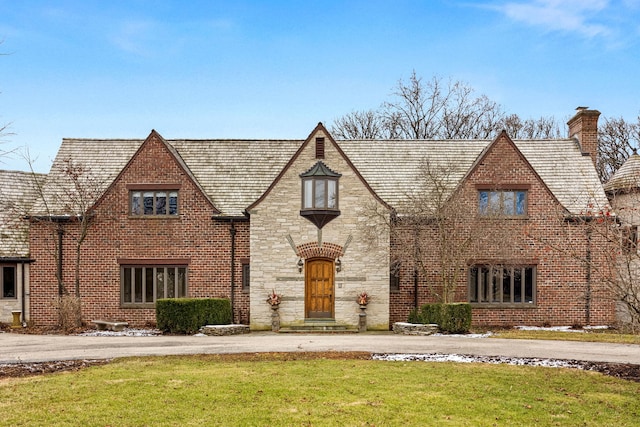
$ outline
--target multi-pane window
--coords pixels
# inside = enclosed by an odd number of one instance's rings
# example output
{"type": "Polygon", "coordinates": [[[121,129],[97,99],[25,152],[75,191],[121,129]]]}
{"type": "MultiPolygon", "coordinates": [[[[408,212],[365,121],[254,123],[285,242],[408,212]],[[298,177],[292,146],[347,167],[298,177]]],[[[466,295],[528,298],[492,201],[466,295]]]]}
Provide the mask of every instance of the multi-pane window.
{"type": "Polygon", "coordinates": [[[140,215],[151,216],[155,216],[178,215],[178,191],[130,191],[130,214],[136,216],[140,215]]]}
{"type": "Polygon", "coordinates": [[[0,278],[1,282],[2,295],[1,293],[2,298],[17,298],[16,273],[16,266],[1,266],[2,274],[0,278]]]}
{"type": "Polygon", "coordinates": [[[300,175],[302,183],[302,199],[300,215],[306,218],[314,224],[319,229],[340,215],[338,204],[338,184],[341,174],[333,171],[326,166],[322,161],[318,161],[315,165],[308,170],[300,175]]]}
{"type": "Polygon", "coordinates": [[[535,296],[536,266],[497,266],[481,265],[471,267],[469,271],[469,302],[481,304],[533,304],[535,296]]]}
{"type": "Polygon", "coordinates": [[[391,292],[399,292],[400,288],[400,269],[401,265],[399,261],[391,262],[390,269],[389,284],[391,292]]]}
{"type": "Polygon", "coordinates": [[[187,296],[188,287],[187,278],[187,266],[121,266],[121,284],[122,302],[123,306],[128,306],[153,307],[157,299],[168,298],[182,298],[187,296]]]}
{"type": "Polygon", "coordinates": [[[638,226],[628,226],[622,228],[622,246],[626,254],[634,254],[637,252],[638,244],[638,226]]]}
{"type": "Polygon", "coordinates": [[[243,290],[248,291],[250,287],[250,264],[246,263],[242,263],[242,286],[243,290]]]}
{"type": "Polygon", "coordinates": [[[304,179],[303,198],[303,209],[338,209],[337,188],[337,179],[314,177],[304,179]]]}
{"type": "Polygon", "coordinates": [[[490,215],[507,216],[523,216],[527,215],[527,190],[481,190],[478,192],[479,200],[479,214],[488,216],[490,215]]]}

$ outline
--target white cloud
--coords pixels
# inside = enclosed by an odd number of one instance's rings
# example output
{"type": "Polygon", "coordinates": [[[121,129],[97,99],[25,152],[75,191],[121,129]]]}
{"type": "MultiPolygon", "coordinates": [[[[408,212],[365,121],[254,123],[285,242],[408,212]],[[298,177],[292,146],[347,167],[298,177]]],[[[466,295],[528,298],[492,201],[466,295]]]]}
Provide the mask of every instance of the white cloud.
{"type": "Polygon", "coordinates": [[[128,53],[143,56],[149,56],[151,52],[149,50],[149,45],[157,33],[157,25],[149,21],[127,21],[120,24],[116,29],[116,33],[112,35],[111,40],[118,48],[128,53]]]}
{"type": "Polygon", "coordinates": [[[491,7],[511,19],[528,25],[542,27],[551,31],[563,31],[577,33],[587,37],[604,36],[610,35],[611,31],[604,23],[598,21],[599,15],[609,7],[609,0],[534,0],[526,2],[509,2],[491,7]]]}

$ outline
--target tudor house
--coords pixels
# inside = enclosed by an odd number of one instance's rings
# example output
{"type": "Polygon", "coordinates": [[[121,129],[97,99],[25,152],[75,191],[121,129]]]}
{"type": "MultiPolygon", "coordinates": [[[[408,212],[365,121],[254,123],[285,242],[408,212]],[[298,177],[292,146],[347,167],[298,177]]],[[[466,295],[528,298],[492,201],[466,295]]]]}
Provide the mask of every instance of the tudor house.
{"type": "MultiPolygon", "coordinates": [[[[452,290],[452,300],[472,303],[475,325],[608,324],[615,322],[614,298],[590,273],[590,267],[569,253],[588,253],[597,243],[577,218],[591,206],[608,204],[594,166],[598,111],[582,109],[569,121],[570,138],[549,140],[513,140],[504,132],[492,140],[419,141],[415,140],[336,141],[321,123],[303,140],[166,140],[154,130],[145,140],[64,139],[43,188],[42,197],[35,197],[30,215],[28,251],[20,252],[30,263],[29,302],[24,310],[29,321],[40,326],[58,322],[54,302],[61,292],[72,292],[78,282],[84,321],[96,319],[122,320],[137,325],[154,324],[156,299],[223,297],[231,299],[234,322],[248,323],[253,330],[271,329],[271,310],[265,299],[272,290],[283,295],[279,310],[282,328],[301,328],[318,324],[357,328],[361,311],[355,297],[365,291],[370,297],[366,310],[368,330],[387,330],[394,321],[406,321],[412,308],[438,298],[437,285],[442,280],[437,247],[420,249],[419,260],[402,259],[406,219],[415,215],[408,202],[431,191],[419,177],[426,162],[448,171],[447,198],[461,203],[468,218],[458,228],[483,242],[466,258],[452,290]],[[88,223],[86,237],[82,232],[83,223],[88,223]]],[[[605,262],[593,254],[592,263],[605,262]]]]}

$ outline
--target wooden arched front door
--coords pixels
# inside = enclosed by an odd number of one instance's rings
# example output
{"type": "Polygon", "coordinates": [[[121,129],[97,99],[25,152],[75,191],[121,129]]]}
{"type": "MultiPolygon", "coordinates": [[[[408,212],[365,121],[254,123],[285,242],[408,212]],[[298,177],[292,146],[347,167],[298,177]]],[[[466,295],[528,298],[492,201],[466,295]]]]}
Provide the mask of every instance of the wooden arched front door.
{"type": "Polygon", "coordinates": [[[334,318],[334,260],[323,258],[315,258],[313,259],[308,259],[305,264],[305,318],[334,318]]]}

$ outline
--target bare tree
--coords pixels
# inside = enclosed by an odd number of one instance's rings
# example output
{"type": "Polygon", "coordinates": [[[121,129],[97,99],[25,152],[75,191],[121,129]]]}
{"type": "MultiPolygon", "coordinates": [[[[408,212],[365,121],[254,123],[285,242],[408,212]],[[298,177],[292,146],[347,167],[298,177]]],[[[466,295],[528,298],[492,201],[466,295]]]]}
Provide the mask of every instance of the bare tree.
{"type": "Polygon", "coordinates": [[[366,222],[371,226],[366,238],[371,245],[376,243],[380,225],[385,226],[389,230],[391,243],[391,268],[413,273],[425,283],[432,299],[444,303],[451,303],[462,296],[457,293],[466,276],[469,260],[481,258],[489,249],[496,259],[503,258],[521,242],[509,227],[496,227],[488,234],[487,226],[497,222],[492,219],[500,213],[487,212],[479,219],[477,205],[468,201],[476,199],[469,196],[459,184],[466,171],[455,158],[435,163],[423,158],[417,175],[415,190],[404,195],[402,205],[389,217],[386,211],[377,205],[369,210],[370,219],[366,222]]]}
{"type": "MultiPolygon", "coordinates": [[[[30,218],[33,223],[45,227],[55,249],[51,251],[56,265],[56,278],[58,285],[59,300],[57,304],[60,316],[60,326],[67,330],[78,326],[82,323],[81,310],[80,269],[82,258],[82,247],[93,223],[92,207],[104,190],[104,184],[92,173],[90,169],[71,159],[67,158],[55,163],[46,180],[38,179],[38,175],[32,172],[37,200],[30,218]],[[72,296],[64,283],[62,251],[64,237],[73,241],[74,251],[74,279],[72,296]]],[[[31,166],[32,162],[27,151],[25,157],[31,166]]]]}
{"type": "Polygon", "coordinates": [[[562,134],[560,126],[557,120],[553,117],[541,117],[537,119],[530,119],[522,120],[518,115],[513,114],[502,117],[501,128],[505,130],[512,139],[549,139],[562,138],[562,134]]]}
{"type": "Polygon", "coordinates": [[[496,136],[501,130],[506,129],[513,139],[557,138],[561,136],[560,127],[555,119],[551,117],[524,120],[514,114],[506,116],[501,106],[483,94],[478,95],[471,86],[461,81],[447,80],[434,76],[426,82],[413,71],[407,82],[401,79],[393,89],[390,100],[384,102],[377,110],[354,111],[335,120],[331,128],[332,133],[339,139],[433,139],[437,140],[458,139],[488,139],[496,136]]]}
{"type": "Polygon", "coordinates": [[[382,117],[379,112],[372,110],[367,110],[363,111],[354,111],[335,120],[334,125],[334,136],[339,139],[355,139],[359,140],[376,139],[383,139],[388,137],[382,117]]]}
{"type": "Polygon", "coordinates": [[[640,143],[640,116],[638,116],[637,123],[632,123],[627,121],[623,118],[605,118],[598,131],[598,155],[596,167],[601,180],[606,183],[613,174],[625,161],[634,150],[637,149],[640,143]]]}
{"type": "Polygon", "coordinates": [[[76,224],[77,230],[75,236],[75,264],[74,279],[75,296],[80,299],[80,274],[81,254],[82,246],[89,232],[92,222],[92,207],[104,189],[103,183],[92,174],[91,169],[71,159],[64,159],[62,169],[62,176],[72,185],[68,187],[64,186],[65,190],[62,195],[62,206],[64,211],[69,215],[70,221],[76,224]]]}

